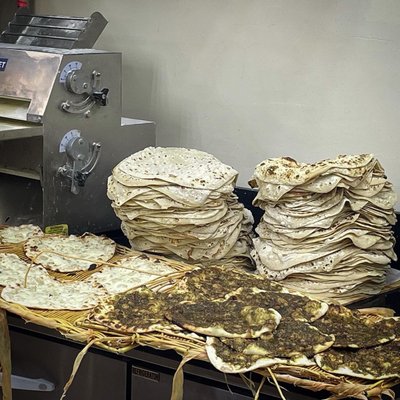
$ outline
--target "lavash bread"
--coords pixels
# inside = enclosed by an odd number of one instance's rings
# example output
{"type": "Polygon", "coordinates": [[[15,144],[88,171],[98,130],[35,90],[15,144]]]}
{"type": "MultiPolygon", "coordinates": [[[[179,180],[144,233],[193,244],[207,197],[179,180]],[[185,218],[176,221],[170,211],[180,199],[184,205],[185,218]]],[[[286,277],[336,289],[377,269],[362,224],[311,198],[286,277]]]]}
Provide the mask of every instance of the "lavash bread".
{"type": "Polygon", "coordinates": [[[254,248],[252,254],[259,272],[274,280],[278,280],[288,288],[306,292],[315,297],[327,300],[334,299],[340,302],[351,302],[363,295],[371,295],[379,292],[385,283],[385,276],[390,262],[397,259],[393,249],[395,241],[391,227],[396,221],[394,210],[396,195],[387,179],[380,163],[371,153],[352,156],[342,156],[312,164],[300,163],[290,158],[280,158],[268,159],[257,165],[250,185],[259,189],[253,205],[261,207],[265,212],[256,230],[259,236],[253,240],[254,248]]]}
{"type": "Polygon", "coordinates": [[[0,254],[1,257],[0,268],[2,278],[0,284],[5,286],[1,291],[1,297],[8,302],[15,303],[31,308],[50,310],[83,310],[95,307],[106,294],[106,290],[90,278],[83,281],[60,281],[49,275],[46,269],[39,265],[26,263],[14,255],[4,254],[0,254]],[[12,268],[15,271],[13,276],[9,273],[12,268]]]}
{"type": "Polygon", "coordinates": [[[144,285],[153,280],[166,275],[176,272],[166,261],[156,258],[151,258],[141,254],[139,255],[131,256],[120,259],[114,262],[112,266],[104,266],[99,272],[95,272],[91,277],[95,281],[106,289],[107,293],[113,295],[125,292],[131,289],[144,285]]]}
{"type": "Polygon", "coordinates": [[[178,257],[191,262],[197,262],[245,260],[251,262],[249,251],[251,240],[250,236],[253,220],[251,213],[244,209],[233,192],[238,173],[232,168],[224,164],[210,154],[193,149],[177,148],[148,147],[121,161],[114,169],[108,180],[108,196],[112,201],[112,206],[116,214],[121,220],[121,229],[130,241],[132,247],[137,250],[178,257]]]}
{"type": "Polygon", "coordinates": [[[34,262],[38,263],[51,270],[65,273],[70,272],[83,271],[93,269],[103,262],[110,260],[114,255],[116,248],[116,243],[112,240],[104,236],[98,236],[87,233],[81,236],[69,235],[70,236],[50,235],[39,237],[34,237],[26,241],[24,245],[25,255],[34,262]]]}
{"type": "Polygon", "coordinates": [[[0,245],[8,245],[21,243],[32,237],[39,236],[43,236],[44,234],[40,227],[35,225],[29,224],[24,224],[19,226],[10,226],[0,227],[0,245]]]}

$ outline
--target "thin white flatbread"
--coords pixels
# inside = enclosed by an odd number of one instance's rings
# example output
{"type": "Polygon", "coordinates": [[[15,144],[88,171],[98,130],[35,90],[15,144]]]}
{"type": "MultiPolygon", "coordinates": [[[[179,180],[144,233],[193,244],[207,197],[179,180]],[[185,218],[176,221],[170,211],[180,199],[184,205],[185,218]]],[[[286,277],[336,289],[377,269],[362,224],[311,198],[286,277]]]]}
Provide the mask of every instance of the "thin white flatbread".
{"type": "Polygon", "coordinates": [[[143,285],[162,276],[168,275],[176,271],[164,261],[157,258],[143,257],[139,255],[123,258],[114,263],[117,266],[107,266],[102,268],[102,270],[93,274],[92,278],[106,289],[109,294],[118,294],[143,285]]]}
{"type": "Polygon", "coordinates": [[[82,310],[94,308],[106,294],[105,290],[99,285],[92,280],[80,281],[68,281],[62,282],[50,276],[45,268],[38,265],[33,265],[28,272],[26,279],[26,285],[24,283],[16,283],[5,287],[1,293],[1,297],[8,302],[19,304],[29,308],[48,310],[82,310]]]}
{"type": "Polygon", "coordinates": [[[21,243],[32,237],[39,236],[43,236],[44,234],[40,227],[35,225],[29,224],[26,224],[18,226],[9,226],[4,228],[0,228],[0,244],[16,244],[21,243]]]}
{"type": "Polygon", "coordinates": [[[116,243],[109,238],[88,234],[80,236],[49,236],[30,238],[24,245],[25,255],[35,262],[51,270],[65,273],[93,269],[98,265],[111,259],[115,253],[116,247],[116,243]]]}
{"type": "Polygon", "coordinates": [[[14,285],[23,283],[26,275],[31,265],[20,259],[17,255],[4,253],[5,254],[0,254],[0,286],[14,285]]]}
{"type": "Polygon", "coordinates": [[[116,180],[126,186],[145,186],[146,181],[151,184],[164,186],[167,182],[189,188],[208,189],[216,190],[221,187],[227,182],[231,182],[239,174],[232,168],[224,164],[212,155],[198,150],[192,149],[168,147],[169,148],[155,147],[148,147],[143,150],[133,154],[119,163],[113,170],[113,175],[116,180]]]}

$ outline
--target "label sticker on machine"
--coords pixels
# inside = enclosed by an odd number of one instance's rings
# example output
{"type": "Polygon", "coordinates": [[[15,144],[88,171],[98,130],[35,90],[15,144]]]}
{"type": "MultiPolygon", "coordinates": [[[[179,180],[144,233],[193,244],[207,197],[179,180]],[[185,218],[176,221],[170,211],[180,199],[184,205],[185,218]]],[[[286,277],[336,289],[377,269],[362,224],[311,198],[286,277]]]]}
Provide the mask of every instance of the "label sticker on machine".
{"type": "Polygon", "coordinates": [[[8,61],[8,59],[6,58],[0,58],[0,71],[4,71],[6,68],[8,61]]]}
{"type": "Polygon", "coordinates": [[[54,234],[63,235],[67,236],[69,231],[68,226],[67,224],[60,224],[58,225],[46,226],[45,229],[45,233],[48,234],[54,234]]]}
{"type": "Polygon", "coordinates": [[[80,137],[81,134],[79,130],[75,129],[68,131],[63,137],[60,143],[59,148],[59,152],[62,153],[66,151],[66,147],[69,142],[73,139],[77,137],[80,137]]]}

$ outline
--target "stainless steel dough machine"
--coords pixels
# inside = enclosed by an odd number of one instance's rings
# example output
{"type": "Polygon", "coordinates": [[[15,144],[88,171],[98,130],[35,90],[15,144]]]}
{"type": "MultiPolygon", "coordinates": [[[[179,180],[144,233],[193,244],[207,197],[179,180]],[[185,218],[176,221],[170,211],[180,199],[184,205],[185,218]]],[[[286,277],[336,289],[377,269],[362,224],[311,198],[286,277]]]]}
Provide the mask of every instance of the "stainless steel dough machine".
{"type": "Polygon", "coordinates": [[[155,143],[155,127],[153,122],[121,117],[122,111],[121,96],[121,53],[90,49],[108,21],[98,12],[87,18],[79,18],[52,16],[33,16],[23,11],[16,14],[6,31],[1,34],[0,42],[0,224],[18,225],[24,223],[33,223],[44,227],[67,223],[71,233],[110,231],[119,227],[119,220],[115,217],[106,194],[107,177],[111,174],[112,167],[125,157],[155,143]]]}

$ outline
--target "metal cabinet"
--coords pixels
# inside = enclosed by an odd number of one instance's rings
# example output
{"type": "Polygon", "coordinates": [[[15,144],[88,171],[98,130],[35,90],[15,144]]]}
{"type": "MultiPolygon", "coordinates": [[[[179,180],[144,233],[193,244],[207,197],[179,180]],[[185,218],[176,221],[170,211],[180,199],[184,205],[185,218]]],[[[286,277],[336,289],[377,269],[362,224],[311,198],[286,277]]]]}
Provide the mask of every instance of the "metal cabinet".
{"type": "MultiPolygon", "coordinates": [[[[170,400],[172,385],[174,371],[169,372],[160,372],[155,369],[138,367],[133,364],[132,369],[131,400],[149,400],[153,399],[162,400],[170,400]]],[[[223,388],[215,386],[215,382],[211,385],[207,384],[206,381],[202,381],[193,380],[189,377],[185,376],[184,385],[184,393],[183,400],[250,400],[254,397],[250,397],[230,391],[227,385],[223,388]]]]}
{"type": "MultiPolygon", "coordinates": [[[[65,384],[69,378],[74,361],[80,349],[65,343],[45,339],[28,334],[11,331],[12,359],[12,372],[14,376],[29,379],[22,383],[20,378],[18,384],[23,384],[32,389],[42,389],[40,390],[19,390],[13,389],[13,400],[59,400],[65,384]],[[49,389],[54,383],[54,390],[46,392],[46,385],[49,389]],[[48,382],[41,385],[37,379],[42,379],[48,382]]],[[[71,386],[65,400],[126,400],[127,383],[126,378],[127,366],[125,362],[90,352],[86,354],[71,386]]]]}

